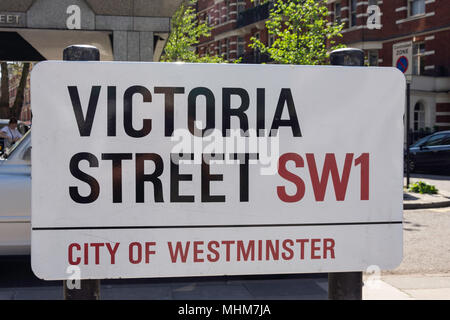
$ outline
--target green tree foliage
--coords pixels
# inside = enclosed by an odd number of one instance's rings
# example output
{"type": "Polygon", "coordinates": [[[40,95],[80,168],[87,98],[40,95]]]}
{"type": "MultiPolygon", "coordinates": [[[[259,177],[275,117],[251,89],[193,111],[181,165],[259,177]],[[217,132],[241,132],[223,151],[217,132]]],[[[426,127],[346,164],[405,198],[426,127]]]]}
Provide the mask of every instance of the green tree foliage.
{"type": "Polygon", "coordinates": [[[226,62],[223,58],[215,56],[206,55],[201,57],[195,52],[195,47],[199,42],[200,37],[206,37],[210,36],[211,27],[205,22],[201,23],[198,21],[195,9],[196,0],[189,0],[182,3],[172,18],[171,23],[171,32],[167,41],[161,61],[166,62],[172,62],[179,61],[188,62],[219,63],[226,62]]]}
{"type": "Polygon", "coordinates": [[[415,183],[410,187],[409,191],[422,194],[436,194],[438,193],[438,189],[433,185],[430,185],[422,181],[419,181],[415,183]]]}
{"type": "Polygon", "coordinates": [[[269,19],[265,22],[269,35],[274,35],[274,41],[271,46],[267,46],[257,39],[252,37],[250,47],[267,54],[276,62],[282,64],[315,65],[328,64],[328,52],[338,48],[344,47],[344,45],[335,45],[334,39],[343,35],[339,32],[343,29],[343,24],[338,25],[334,24],[329,24],[327,20],[328,12],[325,0],[274,0],[274,6],[270,11],[269,19]],[[327,49],[327,42],[331,47],[327,49]]]}

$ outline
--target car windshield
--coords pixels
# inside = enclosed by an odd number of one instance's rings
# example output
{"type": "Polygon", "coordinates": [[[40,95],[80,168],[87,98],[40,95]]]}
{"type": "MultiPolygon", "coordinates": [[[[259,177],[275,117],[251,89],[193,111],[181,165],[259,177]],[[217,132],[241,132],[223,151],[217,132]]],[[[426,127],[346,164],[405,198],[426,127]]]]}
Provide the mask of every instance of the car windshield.
{"type": "Polygon", "coordinates": [[[427,142],[428,140],[431,136],[427,136],[427,137],[422,138],[418,140],[418,141],[411,145],[411,147],[419,147],[424,144],[425,144],[426,140],[427,142]]]}
{"type": "Polygon", "coordinates": [[[4,154],[1,157],[0,155],[0,160],[4,160],[8,158],[9,156],[13,154],[15,150],[16,150],[29,134],[30,134],[31,130],[30,130],[24,134],[20,140],[19,140],[10,147],[6,149],[4,154]]]}

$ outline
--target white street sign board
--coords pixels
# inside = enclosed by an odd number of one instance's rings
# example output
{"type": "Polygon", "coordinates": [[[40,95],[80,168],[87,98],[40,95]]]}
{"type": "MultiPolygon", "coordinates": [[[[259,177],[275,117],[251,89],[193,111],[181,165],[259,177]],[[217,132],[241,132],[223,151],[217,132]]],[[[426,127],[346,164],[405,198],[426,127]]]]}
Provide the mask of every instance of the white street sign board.
{"type": "Polygon", "coordinates": [[[402,259],[403,138],[404,76],[394,68],[335,67],[259,65],[79,62],[42,62],[33,69],[31,83],[33,109],[32,226],[32,269],[38,277],[49,280],[73,278],[73,274],[86,279],[361,271],[373,265],[383,269],[393,269],[402,259]]]}
{"type": "Polygon", "coordinates": [[[408,42],[397,43],[393,45],[393,66],[399,69],[407,78],[412,75],[413,65],[413,43],[410,41],[408,42]]]}

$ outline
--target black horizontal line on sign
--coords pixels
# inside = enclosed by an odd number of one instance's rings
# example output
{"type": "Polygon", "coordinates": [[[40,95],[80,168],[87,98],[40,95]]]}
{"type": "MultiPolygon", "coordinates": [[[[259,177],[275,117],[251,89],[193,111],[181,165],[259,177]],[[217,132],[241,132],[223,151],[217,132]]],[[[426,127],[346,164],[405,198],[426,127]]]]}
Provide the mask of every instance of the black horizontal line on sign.
{"type": "Polygon", "coordinates": [[[165,226],[98,226],[76,227],[33,227],[32,231],[55,230],[111,230],[118,229],[116,230],[125,229],[181,229],[204,228],[242,228],[265,227],[296,227],[319,226],[363,225],[374,225],[397,224],[402,224],[402,221],[383,221],[379,222],[359,222],[337,223],[318,223],[296,224],[259,224],[237,225],[187,225],[165,226]]]}

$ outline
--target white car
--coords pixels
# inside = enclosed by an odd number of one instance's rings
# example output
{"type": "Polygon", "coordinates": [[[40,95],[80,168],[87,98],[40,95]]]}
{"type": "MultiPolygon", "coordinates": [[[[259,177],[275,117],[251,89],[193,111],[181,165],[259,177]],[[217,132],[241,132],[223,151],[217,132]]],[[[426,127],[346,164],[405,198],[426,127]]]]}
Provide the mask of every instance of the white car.
{"type": "Polygon", "coordinates": [[[25,135],[0,157],[0,255],[25,255],[30,253],[31,221],[31,129],[25,135]]]}

